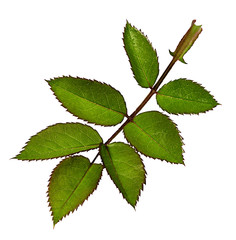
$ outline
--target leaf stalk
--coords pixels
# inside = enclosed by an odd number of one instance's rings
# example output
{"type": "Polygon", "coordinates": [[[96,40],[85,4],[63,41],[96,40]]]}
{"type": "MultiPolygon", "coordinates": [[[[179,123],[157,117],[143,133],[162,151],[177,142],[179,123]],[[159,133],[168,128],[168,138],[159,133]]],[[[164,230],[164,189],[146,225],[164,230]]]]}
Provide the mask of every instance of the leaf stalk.
{"type": "Polygon", "coordinates": [[[150,99],[156,92],[159,87],[164,80],[167,75],[174,65],[176,63],[177,59],[175,58],[174,57],[167,67],[161,76],[156,84],[152,87],[150,92],[149,93],[141,103],[131,115],[127,117],[127,119],[120,127],[105,143],[105,145],[108,145],[123,129],[129,122],[132,122],[133,118],[137,115],[150,99]]]}
{"type": "MultiPolygon", "coordinates": [[[[105,145],[108,145],[124,128],[128,123],[132,122],[135,116],[137,115],[150,99],[157,91],[160,86],[169,72],[177,61],[179,60],[184,63],[183,57],[193,44],[198,37],[202,30],[201,26],[196,26],[195,24],[196,20],[193,20],[191,25],[187,32],[186,32],[184,36],[179,43],[174,53],[170,52],[173,57],[171,61],[157,82],[152,88],[151,86],[151,90],[141,103],[136,109],[130,116],[126,116],[127,118],[126,120],[113,134],[105,143],[105,145]]],[[[92,163],[95,161],[99,154],[99,152],[95,157],[92,163]]]]}

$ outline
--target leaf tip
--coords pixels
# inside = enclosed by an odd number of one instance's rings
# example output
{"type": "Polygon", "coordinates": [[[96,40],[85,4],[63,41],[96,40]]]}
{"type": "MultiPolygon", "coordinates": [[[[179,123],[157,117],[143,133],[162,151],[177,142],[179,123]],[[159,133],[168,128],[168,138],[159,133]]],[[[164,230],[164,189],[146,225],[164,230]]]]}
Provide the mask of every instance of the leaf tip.
{"type": "Polygon", "coordinates": [[[131,26],[130,22],[126,19],[126,26],[124,27],[131,27],[131,26]]]}
{"type": "Polygon", "coordinates": [[[173,55],[174,57],[174,51],[173,53],[170,49],[169,52],[172,57],[173,55]]]}
{"type": "Polygon", "coordinates": [[[53,231],[55,229],[55,225],[58,223],[53,221],[53,231]]]}
{"type": "Polygon", "coordinates": [[[136,205],[137,201],[135,204],[131,204],[130,202],[130,204],[135,211],[136,211],[136,205]]]}
{"type": "Polygon", "coordinates": [[[182,56],[179,60],[180,61],[185,64],[187,64],[183,58],[182,56]]]}
{"type": "Polygon", "coordinates": [[[52,217],[53,227],[59,222],[63,220],[67,216],[77,210],[79,206],[82,206],[87,199],[92,195],[97,188],[101,179],[103,167],[102,164],[91,164],[88,158],[81,155],[77,156],[73,156],[62,160],[53,170],[50,176],[48,183],[48,189],[47,193],[48,203],[52,217]],[[75,191],[74,187],[78,188],[81,183],[80,193],[80,197],[75,191]],[[68,181],[60,181],[61,177],[65,175],[66,172],[68,181]],[[61,200],[57,197],[55,198],[56,195],[59,196],[58,189],[61,194],[62,202],[64,198],[63,204],[61,204],[61,200]],[[78,200],[71,200],[72,194],[75,194],[75,198],[78,200]],[[88,178],[90,180],[88,186],[81,181],[87,182],[88,178]],[[69,191],[67,190],[72,191],[66,197],[62,197],[69,191]],[[65,207],[70,200],[69,208],[65,207]]]}
{"type": "Polygon", "coordinates": [[[25,150],[23,149],[19,152],[21,153],[19,153],[14,157],[10,158],[10,160],[14,160],[12,159],[17,160],[27,160],[29,159],[24,159],[26,158],[22,157],[22,152],[25,150]]]}

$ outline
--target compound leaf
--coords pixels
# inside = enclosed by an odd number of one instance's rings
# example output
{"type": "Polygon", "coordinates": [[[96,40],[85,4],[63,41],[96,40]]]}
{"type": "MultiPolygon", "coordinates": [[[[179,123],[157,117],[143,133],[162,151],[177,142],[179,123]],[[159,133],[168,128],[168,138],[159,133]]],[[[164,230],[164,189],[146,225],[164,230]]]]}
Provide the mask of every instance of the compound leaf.
{"type": "Polygon", "coordinates": [[[127,22],[124,32],[123,40],[125,49],[129,59],[134,76],[138,83],[141,87],[148,88],[152,87],[156,80],[159,72],[159,66],[157,54],[153,48],[151,44],[145,35],[127,22]]]}
{"type": "Polygon", "coordinates": [[[59,123],[54,125],[50,126],[31,137],[22,151],[15,158],[22,160],[40,160],[60,157],[69,155],[75,153],[92,149],[99,147],[99,144],[102,143],[102,139],[96,130],[95,130],[89,126],[78,123],[59,123]]]}
{"type": "Polygon", "coordinates": [[[91,123],[102,125],[116,125],[122,121],[127,112],[126,105],[123,97],[120,92],[113,88],[109,85],[96,81],[86,79],[70,77],[62,77],[53,79],[47,82],[53,91],[57,98],[68,111],[74,115],[79,118],[87,121],[91,123]]]}
{"type": "Polygon", "coordinates": [[[139,197],[140,192],[143,188],[143,184],[145,183],[145,173],[144,166],[139,156],[135,151],[135,150],[128,145],[120,142],[116,142],[108,145],[101,145],[100,149],[100,153],[105,167],[106,167],[108,173],[113,181],[128,203],[135,207],[139,197]]]}
{"type": "Polygon", "coordinates": [[[178,130],[175,125],[167,116],[156,111],[151,111],[149,112],[145,112],[138,115],[134,118],[132,122],[128,123],[124,128],[124,133],[127,140],[139,151],[145,155],[154,158],[158,158],[173,163],[183,163],[183,159],[182,152],[183,154],[182,145],[183,145],[181,137],[178,130]]]}
{"type": "Polygon", "coordinates": [[[86,158],[82,156],[76,156],[62,160],[54,170],[49,180],[48,193],[49,202],[53,218],[53,223],[54,225],[64,217],[78,208],[78,206],[83,204],[83,203],[96,188],[101,177],[103,168],[102,164],[90,164],[90,161],[86,158]]]}
{"type": "Polygon", "coordinates": [[[218,105],[217,101],[213,97],[212,95],[199,84],[190,80],[183,79],[179,79],[170,82],[164,85],[158,92],[156,96],[157,102],[162,109],[170,113],[177,114],[196,114],[204,112],[211,110],[218,105]]]}

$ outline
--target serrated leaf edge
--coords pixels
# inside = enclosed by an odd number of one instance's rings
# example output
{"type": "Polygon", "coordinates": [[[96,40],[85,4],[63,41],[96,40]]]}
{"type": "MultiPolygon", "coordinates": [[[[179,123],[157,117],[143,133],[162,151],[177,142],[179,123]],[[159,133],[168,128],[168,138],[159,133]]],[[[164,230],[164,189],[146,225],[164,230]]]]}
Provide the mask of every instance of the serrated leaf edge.
{"type": "MultiPolygon", "coordinates": [[[[67,77],[76,78],[91,81],[96,82],[100,84],[104,84],[110,87],[118,92],[122,97],[124,101],[126,109],[126,114],[113,110],[101,105],[98,105],[112,111],[119,113],[125,117],[127,117],[127,109],[125,100],[123,96],[120,91],[111,86],[111,85],[104,82],[96,81],[98,80],[93,80],[85,78],[79,77],[74,77],[70,75],[66,76],[64,75],[61,77],[55,77],[48,80],[45,79],[45,80],[48,84],[54,96],[58,101],[63,108],[69,113],[71,114],[78,119],[85,121],[87,123],[106,127],[115,126],[123,121],[124,117],[119,123],[115,124],[107,125],[102,124],[98,124],[94,122],[89,121],[85,119],[81,118],[77,116],[67,109],[67,108],[58,98],[52,89],[52,88],[49,83],[49,82],[54,80],[58,78],[62,78],[67,77]]],[[[86,100],[90,102],[89,100],[85,99],[86,100]]],[[[92,102],[92,103],[97,104],[93,102],[92,102]]]]}
{"type": "MultiPolygon", "coordinates": [[[[143,163],[142,159],[139,154],[133,147],[132,145],[128,144],[126,145],[130,146],[139,157],[141,161],[142,167],[143,165],[144,175],[144,181],[141,188],[140,187],[139,193],[134,205],[131,204],[120,190],[116,185],[113,180],[108,170],[106,169],[107,172],[107,173],[114,184],[118,190],[119,192],[122,196],[127,202],[129,204],[135,209],[137,204],[139,200],[141,195],[141,191],[143,191],[144,187],[144,186],[146,183],[146,177],[147,173],[145,169],[145,167],[143,163]]],[[[110,158],[111,160],[110,153],[108,150],[107,145],[104,144],[104,147],[105,145],[107,151],[110,158]]],[[[120,181],[119,176],[118,179],[125,193],[126,193],[126,192],[123,187],[122,183],[120,181]]],[[[121,143],[125,144],[126,143],[120,142],[112,142],[115,143],[121,143]]],[[[99,152],[102,145],[101,143],[99,150],[99,152]]],[[[105,167],[106,168],[105,164],[104,164],[103,159],[102,161],[105,167]]],[[[114,166],[112,160],[111,161],[113,166],[114,166]]],[[[117,173],[116,175],[118,176],[117,173]]],[[[102,157],[100,158],[102,159],[102,157]]],[[[100,155],[101,157],[101,154],[100,155]]],[[[115,167],[114,168],[115,170],[115,167]]]]}
{"type": "Polygon", "coordinates": [[[30,161],[28,162],[35,161],[40,161],[51,160],[60,158],[64,158],[63,159],[68,157],[73,156],[82,152],[87,152],[95,149],[100,147],[98,146],[102,143],[97,144],[97,146],[96,148],[92,148],[87,150],[84,150],[74,153],[51,158],[35,159],[18,159],[17,156],[19,156],[25,149],[28,143],[30,142],[31,138],[39,134],[43,131],[51,127],[53,127],[58,124],[77,124],[84,125],[91,128],[95,131],[97,132],[101,139],[102,139],[100,135],[97,131],[98,130],[93,129],[92,127],[85,124],[74,122],[67,122],[63,123],[57,123],[49,126],[43,129],[35,134],[31,136],[25,144],[21,151],[14,157],[10,159],[14,159],[22,161],[30,161]]]}
{"type": "MultiPolygon", "coordinates": [[[[214,110],[214,108],[221,104],[217,102],[213,95],[212,95],[210,91],[206,90],[206,88],[201,84],[192,80],[185,78],[179,78],[181,79],[177,79],[170,81],[164,85],[162,87],[171,82],[173,82],[177,80],[183,79],[184,80],[193,82],[194,84],[198,84],[200,86],[208,93],[210,94],[213,99],[216,103],[216,105],[212,108],[208,110],[199,112],[200,113],[173,113],[168,111],[159,105],[157,98],[156,97],[156,101],[159,107],[164,111],[170,114],[177,115],[198,115],[202,113],[206,113],[210,111],[214,110]]],[[[160,90],[161,90],[161,88],[155,93],[158,95],[160,90]]],[[[159,94],[165,96],[169,97],[167,96],[167,95],[159,94]]],[[[187,99],[185,100],[190,101],[192,100],[188,100],[187,99]]],[[[196,101],[191,101],[194,102],[198,102],[196,101]]],[[[172,97],[172,96],[168,96],[170,97],[172,97]]],[[[174,96],[173,98],[175,98],[174,96]]],[[[201,101],[200,103],[202,103],[201,101]]]]}
{"type": "MultiPolygon", "coordinates": [[[[181,163],[167,161],[166,159],[162,158],[155,158],[148,155],[147,155],[141,151],[138,150],[135,146],[131,144],[127,138],[125,133],[124,130],[122,131],[125,139],[126,139],[127,143],[137,151],[135,152],[138,152],[145,156],[146,157],[150,158],[154,160],[158,159],[162,161],[164,161],[168,163],[175,164],[180,164],[185,165],[184,160],[185,160],[183,155],[185,152],[183,148],[184,144],[185,145],[183,141],[183,136],[182,138],[181,133],[178,128],[176,123],[171,120],[170,117],[162,113],[160,113],[164,115],[172,122],[176,129],[180,138],[181,143],[182,155],[183,162],[181,163]]],[[[130,121],[133,123],[134,123],[134,121],[130,121]]]]}
{"type": "MultiPolygon", "coordinates": [[[[50,209],[52,219],[53,223],[53,227],[55,227],[56,224],[63,220],[63,219],[76,211],[77,211],[78,207],[83,205],[86,200],[94,193],[98,186],[101,180],[102,176],[102,174],[104,167],[102,164],[98,164],[98,165],[102,165],[103,167],[102,171],[96,186],[93,190],[83,202],[74,208],[74,210],[70,211],[59,220],[55,223],[54,223],[52,207],[50,203],[50,199],[49,194],[50,189],[49,186],[53,175],[55,171],[63,161],[67,159],[66,157],[65,159],[61,160],[53,170],[51,173],[50,177],[48,181],[48,189],[46,193],[47,194],[48,202],[48,206],[50,209]]],[[[83,179],[93,164],[92,165],[91,162],[89,167],[82,178],[83,179]]],[[[78,155],[78,157],[80,156],[85,158],[89,160],[89,159],[81,155],[78,155]]],[[[81,183],[81,180],[80,181],[81,183]]]]}
{"type": "MultiPolygon", "coordinates": [[[[154,82],[152,86],[150,84],[148,79],[147,79],[146,75],[144,71],[143,72],[146,78],[147,84],[148,82],[149,87],[147,87],[140,85],[140,84],[136,78],[136,77],[132,68],[132,65],[129,58],[127,51],[125,47],[124,37],[125,31],[127,24],[128,24],[133,28],[135,29],[143,35],[146,39],[152,48],[156,55],[158,64],[158,73],[156,77],[157,80],[159,73],[160,68],[159,70],[159,64],[157,52],[155,48],[153,47],[152,43],[148,38],[148,36],[144,34],[140,28],[140,30],[138,29],[127,21],[126,20],[126,25],[124,29],[122,40],[123,40],[123,46],[125,50],[129,62],[131,67],[130,68],[133,74],[133,77],[137,80],[135,81],[139,84],[138,85],[144,88],[153,88],[151,87],[156,83],[154,82]]],[[[133,44],[134,46],[135,44],[132,40],[133,44]]]]}

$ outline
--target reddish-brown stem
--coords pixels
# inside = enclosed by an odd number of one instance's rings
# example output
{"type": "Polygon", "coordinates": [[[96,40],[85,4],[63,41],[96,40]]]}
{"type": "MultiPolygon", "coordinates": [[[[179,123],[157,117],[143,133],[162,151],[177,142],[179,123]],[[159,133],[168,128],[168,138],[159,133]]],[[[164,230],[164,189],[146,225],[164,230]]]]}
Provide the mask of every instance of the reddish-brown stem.
{"type": "Polygon", "coordinates": [[[166,69],[163,73],[158,81],[154,86],[149,93],[141,103],[131,115],[127,117],[127,119],[120,127],[105,143],[105,145],[109,144],[123,129],[127,124],[133,120],[133,119],[140,111],[146,104],[155,93],[173,66],[175,64],[176,60],[177,59],[173,58],[169,65],[168,65],[166,69]]]}
{"type": "MultiPolygon", "coordinates": [[[[124,128],[127,124],[133,120],[133,119],[140,111],[146,104],[150,99],[156,92],[159,87],[169,72],[172,68],[174,64],[175,64],[177,60],[174,57],[171,62],[169,64],[166,69],[161,76],[156,84],[152,87],[150,92],[149,93],[141,103],[131,115],[127,117],[126,121],[121,125],[105,143],[105,145],[108,145],[124,128]]],[[[93,164],[99,155],[99,152],[95,157],[91,163],[92,164],[93,164]]]]}
{"type": "MultiPolygon", "coordinates": [[[[182,39],[178,45],[174,53],[174,55],[171,61],[157,82],[151,89],[149,93],[141,103],[136,109],[130,116],[126,116],[127,118],[125,122],[119,127],[119,129],[115,131],[111,137],[105,142],[105,145],[108,145],[124,128],[128,123],[132,122],[134,118],[146,104],[154,94],[155,94],[165,78],[176,62],[178,60],[182,60],[179,58],[183,58],[183,56],[189,49],[197,38],[199,34],[200,34],[202,30],[201,26],[198,26],[194,25],[195,21],[196,20],[194,20],[191,25],[191,26],[182,39]]],[[[92,163],[94,162],[99,155],[99,152],[94,159],[92,163]]]]}

